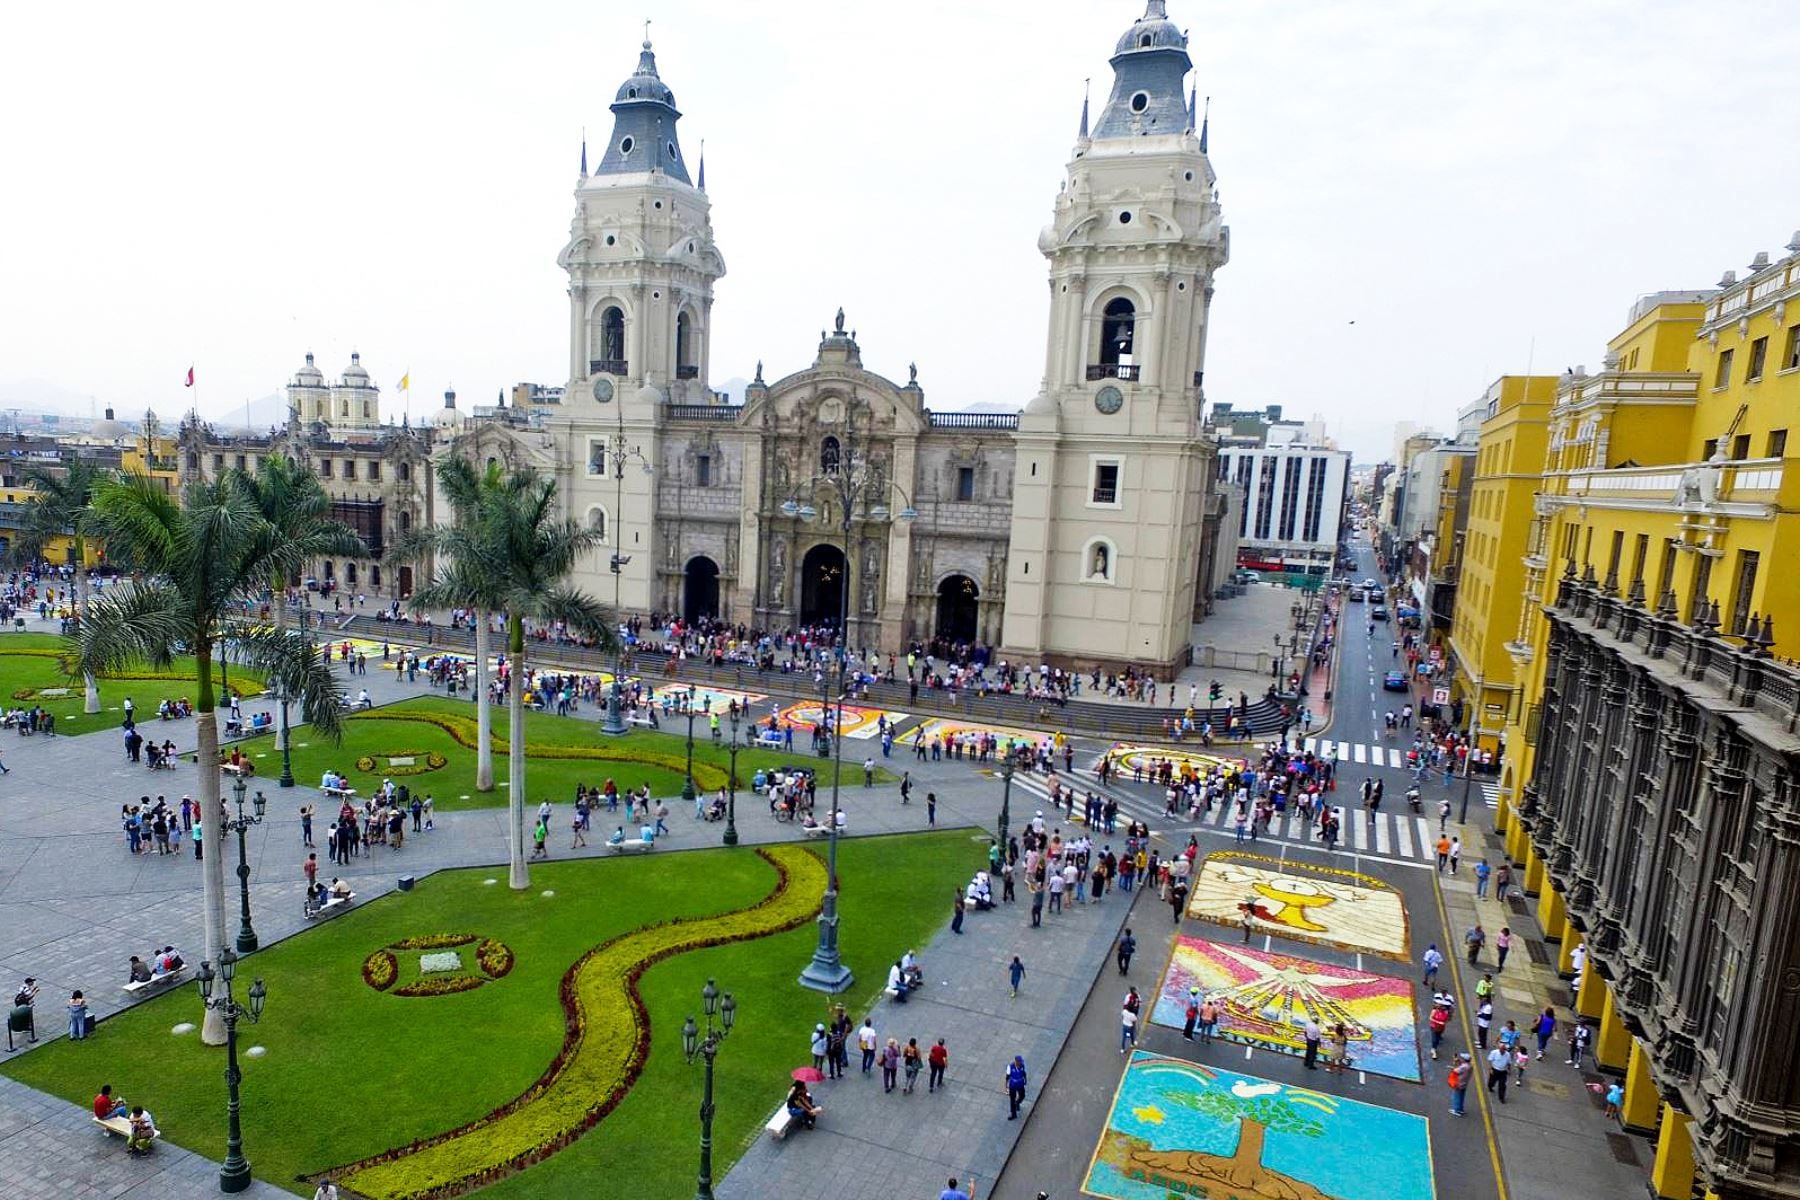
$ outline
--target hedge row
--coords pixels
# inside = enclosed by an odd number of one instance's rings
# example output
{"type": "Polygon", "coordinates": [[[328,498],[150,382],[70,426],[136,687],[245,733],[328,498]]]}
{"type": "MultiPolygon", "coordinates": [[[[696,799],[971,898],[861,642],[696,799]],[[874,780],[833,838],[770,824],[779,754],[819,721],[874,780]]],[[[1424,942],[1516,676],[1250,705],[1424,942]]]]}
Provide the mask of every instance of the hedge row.
{"type": "Polygon", "coordinates": [[[827,880],[823,863],[809,851],[799,846],[773,846],[755,851],[777,870],[779,881],[774,891],[753,907],[713,917],[681,919],[640,927],[590,950],[565,973],[559,990],[566,1020],[564,1043],[547,1070],[520,1096],[461,1128],[324,1173],[364,1195],[383,1200],[440,1200],[470,1192],[553,1156],[606,1118],[630,1091],[649,1056],[652,1026],[637,986],[645,970],[667,957],[696,949],[765,937],[801,926],[817,915],[827,880]]]}

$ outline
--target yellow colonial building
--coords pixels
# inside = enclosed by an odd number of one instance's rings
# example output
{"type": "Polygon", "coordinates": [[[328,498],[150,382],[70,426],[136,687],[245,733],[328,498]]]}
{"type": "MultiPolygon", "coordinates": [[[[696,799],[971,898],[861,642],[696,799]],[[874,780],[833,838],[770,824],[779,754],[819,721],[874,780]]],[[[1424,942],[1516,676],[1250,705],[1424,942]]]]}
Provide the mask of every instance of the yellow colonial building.
{"type": "Polygon", "coordinates": [[[1781,261],[1760,254],[1744,280],[1728,274],[1717,290],[1655,294],[1638,301],[1595,376],[1576,370],[1557,379],[1545,426],[1542,478],[1531,495],[1522,482],[1492,482],[1487,426],[1469,537],[1495,538],[1493,577],[1471,578],[1458,596],[1457,651],[1485,667],[1505,592],[1521,594],[1516,633],[1505,646],[1520,685],[1507,702],[1498,823],[1549,938],[1559,940],[1564,973],[1579,971],[1575,1007],[1595,1023],[1598,1063],[1625,1077],[1624,1126],[1657,1135],[1653,1195],[1686,1200],[1697,1186],[1722,1200],[1800,1195],[1800,1064],[1793,1046],[1800,1023],[1800,688],[1800,571],[1800,467],[1789,473],[1788,428],[1800,420],[1800,238],[1781,261]]]}
{"type": "Polygon", "coordinates": [[[1550,376],[1504,376],[1488,388],[1473,472],[1449,650],[1453,696],[1464,700],[1468,724],[1480,748],[1493,751],[1503,733],[1517,693],[1517,664],[1506,647],[1520,634],[1525,598],[1524,547],[1534,514],[1534,499],[1543,479],[1551,407],[1557,395],[1557,378],[1550,376]]]}

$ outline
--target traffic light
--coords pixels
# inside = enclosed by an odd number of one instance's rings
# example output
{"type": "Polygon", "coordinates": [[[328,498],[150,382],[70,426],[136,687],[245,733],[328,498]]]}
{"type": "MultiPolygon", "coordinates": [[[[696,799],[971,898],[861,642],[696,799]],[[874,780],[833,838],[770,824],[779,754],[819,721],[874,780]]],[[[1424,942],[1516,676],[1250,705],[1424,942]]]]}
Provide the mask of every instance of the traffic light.
{"type": "Polygon", "coordinates": [[[1222,693],[1222,686],[1216,679],[1209,684],[1209,697],[1211,701],[1216,702],[1221,699],[1222,693]]]}

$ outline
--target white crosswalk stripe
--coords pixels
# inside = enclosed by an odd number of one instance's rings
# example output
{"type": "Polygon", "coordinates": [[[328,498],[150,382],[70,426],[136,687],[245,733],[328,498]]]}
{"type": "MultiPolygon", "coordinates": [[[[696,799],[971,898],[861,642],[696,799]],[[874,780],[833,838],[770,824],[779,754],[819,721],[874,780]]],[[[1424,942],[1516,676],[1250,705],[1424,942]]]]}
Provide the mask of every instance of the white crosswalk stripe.
{"type": "MultiPolygon", "coordinates": [[[[1353,852],[1395,861],[1426,862],[1435,856],[1435,836],[1425,818],[1380,811],[1373,829],[1352,795],[1348,806],[1339,805],[1340,834],[1339,853],[1353,852]],[[1416,825],[1417,839],[1409,833],[1416,825]]],[[[1209,829],[1230,839],[1235,832],[1234,805],[1224,802],[1192,823],[1184,817],[1170,818],[1164,814],[1161,793],[1142,792],[1130,787],[1112,787],[1106,792],[1119,801],[1119,829],[1133,819],[1149,824],[1153,833],[1184,840],[1186,829],[1209,829]]],[[[1291,808],[1273,818],[1268,831],[1256,840],[1265,842],[1278,841],[1320,846],[1315,824],[1291,808]]],[[[1081,827],[1079,806],[1075,821],[1049,808],[1049,791],[1036,777],[1014,777],[1013,786],[1031,797],[1034,804],[1042,803],[1051,825],[1081,827]]],[[[1074,781],[1078,799],[1090,788],[1100,791],[1090,780],[1074,781]]]]}

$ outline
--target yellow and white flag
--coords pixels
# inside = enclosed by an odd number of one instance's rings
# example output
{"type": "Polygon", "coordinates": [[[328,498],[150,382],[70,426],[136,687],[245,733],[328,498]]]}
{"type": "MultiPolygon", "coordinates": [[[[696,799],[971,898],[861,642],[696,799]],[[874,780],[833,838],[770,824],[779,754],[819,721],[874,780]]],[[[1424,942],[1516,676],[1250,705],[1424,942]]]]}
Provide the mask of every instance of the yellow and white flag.
{"type": "Polygon", "coordinates": [[[404,392],[410,391],[410,370],[403,375],[397,390],[404,392]]]}

